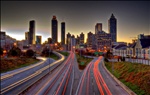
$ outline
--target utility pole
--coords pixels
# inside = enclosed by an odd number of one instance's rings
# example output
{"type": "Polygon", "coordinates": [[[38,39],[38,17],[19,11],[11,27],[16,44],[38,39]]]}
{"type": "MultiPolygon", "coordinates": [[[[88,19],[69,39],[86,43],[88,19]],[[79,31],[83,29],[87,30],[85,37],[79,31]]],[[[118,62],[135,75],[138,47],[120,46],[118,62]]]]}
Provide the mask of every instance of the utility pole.
{"type": "Polygon", "coordinates": [[[49,45],[49,73],[50,71],[50,43],[49,45]]]}
{"type": "MultiPolygon", "coordinates": [[[[114,65],[113,60],[112,61],[112,71],[114,74],[114,65]]],[[[113,58],[113,54],[111,54],[111,58],[112,60],[113,58]]]]}

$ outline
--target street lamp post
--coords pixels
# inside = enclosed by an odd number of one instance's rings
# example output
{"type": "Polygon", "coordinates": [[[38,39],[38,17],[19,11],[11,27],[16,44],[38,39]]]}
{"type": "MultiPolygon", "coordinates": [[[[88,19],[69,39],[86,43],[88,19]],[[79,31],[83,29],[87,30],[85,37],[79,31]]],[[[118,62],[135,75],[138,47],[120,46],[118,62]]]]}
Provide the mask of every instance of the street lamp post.
{"type": "Polygon", "coordinates": [[[50,44],[49,46],[49,73],[50,71],[50,44]]]}
{"type": "MultiPolygon", "coordinates": [[[[114,65],[113,60],[112,61],[112,71],[114,74],[114,65]]],[[[111,54],[111,58],[112,60],[113,58],[113,54],[111,54]]]]}
{"type": "Polygon", "coordinates": [[[130,48],[130,63],[131,61],[132,50],[130,48]]]}
{"type": "MultiPolygon", "coordinates": [[[[146,52],[145,54],[145,48],[144,51],[144,60],[145,62],[145,56],[146,52]]],[[[142,63],[144,64],[144,62],[142,63]]]]}

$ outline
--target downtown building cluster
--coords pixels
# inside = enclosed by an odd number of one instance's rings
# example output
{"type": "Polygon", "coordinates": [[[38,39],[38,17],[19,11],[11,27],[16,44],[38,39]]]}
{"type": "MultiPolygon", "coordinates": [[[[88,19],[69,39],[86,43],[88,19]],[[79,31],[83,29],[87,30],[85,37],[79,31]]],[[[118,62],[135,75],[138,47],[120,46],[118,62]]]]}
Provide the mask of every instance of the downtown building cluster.
{"type": "Polygon", "coordinates": [[[25,31],[25,39],[20,41],[18,41],[15,39],[5,34],[7,33],[2,31],[0,32],[1,36],[1,39],[0,37],[1,43],[1,48],[2,48],[7,51],[8,51],[12,48],[14,44],[16,45],[22,50],[32,49],[32,50],[40,52],[42,51],[44,47],[50,47],[48,46],[54,47],[54,46],[59,44],[61,48],[61,50],[66,50],[71,51],[76,49],[80,50],[79,49],[91,51],[106,52],[110,49],[112,53],[113,51],[113,55],[125,57],[130,56],[130,57],[145,58],[149,58],[150,60],[150,35],[139,34],[138,39],[134,40],[133,43],[128,44],[124,42],[117,42],[117,20],[113,14],[112,14],[110,18],[108,20],[108,33],[106,33],[103,29],[103,24],[101,23],[96,23],[95,28],[95,33],[92,33],[91,30],[88,34],[87,32],[87,38],[85,43],[85,35],[83,32],[79,35],[76,37],[70,33],[68,33],[66,34],[66,24],[65,22],[61,22],[61,41],[62,42],[58,43],[58,22],[56,16],[53,16],[51,20],[51,37],[47,38],[47,42],[46,40],[42,45],[42,36],[40,35],[35,35],[36,33],[36,29],[35,31],[36,24],[34,20],[29,21],[29,29],[26,33],[25,31]]]}
{"type": "MultiPolygon", "coordinates": [[[[106,33],[106,32],[102,30],[102,23],[97,23],[95,27],[95,34],[94,34],[91,32],[90,31],[87,35],[87,42],[85,43],[84,41],[85,37],[83,31],[79,36],[77,35],[76,39],[75,36],[69,33],[66,35],[65,30],[66,27],[65,22],[61,22],[61,46],[62,46],[64,50],[71,50],[73,47],[77,49],[82,48],[86,48],[95,50],[100,51],[106,51],[106,50],[111,48],[111,45],[112,41],[116,42],[117,38],[117,32],[116,19],[112,13],[112,15],[108,22],[109,28],[109,33],[106,33]],[[65,34],[67,37],[68,38],[65,38],[65,34]],[[66,41],[66,45],[65,43],[66,41]]],[[[11,45],[12,47],[15,42],[19,48],[23,50],[23,49],[27,49],[29,48],[35,50],[38,48],[39,49],[41,49],[42,45],[42,36],[38,35],[34,35],[36,34],[36,29],[35,31],[36,25],[36,24],[35,20],[31,20],[30,22],[29,20],[29,29],[26,33],[25,31],[25,40],[18,41],[16,40],[11,43],[11,45]]],[[[48,45],[51,44],[53,45],[57,43],[58,45],[58,22],[56,16],[53,16],[51,22],[51,36],[53,36],[46,39],[48,40],[44,42],[44,45],[50,46],[48,45]]],[[[4,48],[9,45],[4,44],[4,39],[2,42],[2,48],[6,49],[4,48]]],[[[5,35],[5,32],[1,32],[1,34],[4,33],[5,35]]],[[[9,50],[8,48],[7,50],[9,50]]]]}
{"type": "Polygon", "coordinates": [[[108,27],[109,33],[107,33],[104,31],[103,31],[102,27],[102,23],[97,23],[95,26],[95,33],[93,33],[90,31],[87,35],[86,43],[84,43],[84,36],[83,31],[80,35],[79,37],[78,34],[76,38],[75,39],[73,34],[72,37],[70,33],[67,34],[67,50],[71,50],[72,49],[71,47],[75,46],[78,49],[85,48],[91,50],[102,52],[107,52],[107,50],[111,49],[112,43],[112,42],[116,42],[117,40],[117,20],[113,14],[112,14],[109,20],[108,21],[108,27]],[[73,46],[71,46],[71,42],[72,43],[76,43],[74,44],[72,44],[73,46]],[[77,41],[75,42],[72,41],[77,41]]]}
{"type": "MultiPolygon", "coordinates": [[[[53,45],[57,43],[58,45],[58,23],[56,17],[57,16],[53,16],[53,17],[51,21],[51,35],[52,37],[47,38],[47,42],[46,40],[42,46],[42,36],[40,35],[35,35],[36,33],[36,24],[35,20],[33,20],[29,21],[29,29],[26,33],[25,31],[25,39],[20,41],[15,39],[16,38],[9,37],[11,36],[6,35],[6,32],[2,31],[0,32],[1,36],[0,41],[1,39],[1,48],[5,49],[3,50],[9,51],[14,45],[18,45],[16,46],[18,47],[23,51],[29,49],[31,49],[35,51],[41,51],[45,46],[49,46],[49,44],[53,44],[53,45]]],[[[61,25],[61,45],[64,46],[65,44],[65,22],[62,22],[61,25]]]]}

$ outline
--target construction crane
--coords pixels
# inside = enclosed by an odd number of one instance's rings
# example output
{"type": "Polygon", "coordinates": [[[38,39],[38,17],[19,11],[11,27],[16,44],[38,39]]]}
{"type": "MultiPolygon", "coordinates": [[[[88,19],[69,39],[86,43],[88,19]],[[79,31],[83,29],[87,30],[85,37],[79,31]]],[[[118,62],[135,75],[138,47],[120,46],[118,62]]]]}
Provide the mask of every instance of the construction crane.
{"type": "Polygon", "coordinates": [[[129,37],[133,39],[132,40],[133,43],[137,41],[138,37],[129,37]]]}

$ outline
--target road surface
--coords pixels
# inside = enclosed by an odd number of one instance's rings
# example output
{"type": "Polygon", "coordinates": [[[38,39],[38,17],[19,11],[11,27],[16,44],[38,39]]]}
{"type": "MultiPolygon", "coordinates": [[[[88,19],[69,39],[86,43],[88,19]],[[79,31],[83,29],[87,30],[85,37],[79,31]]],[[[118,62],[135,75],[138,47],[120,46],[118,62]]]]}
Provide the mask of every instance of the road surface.
{"type": "Polygon", "coordinates": [[[86,68],[83,73],[77,88],[76,93],[75,95],[129,95],[123,88],[118,85],[120,84],[117,84],[114,80],[106,71],[103,67],[102,65],[103,59],[102,57],[97,57],[99,58],[93,58],[95,59],[91,61],[86,68]]]}
{"type": "MultiPolygon", "coordinates": [[[[1,75],[4,76],[12,75],[6,78],[2,79],[1,80],[1,94],[5,95],[9,94],[11,95],[20,93],[21,91],[31,84],[35,82],[35,80],[37,80],[41,78],[43,76],[49,72],[49,68],[48,70],[49,67],[54,68],[56,65],[54,64],[58,62],[56,61],[54,63],[54,60],[50,60],[46,59],[48,60],[45,59],[44,61],[41,61],[34,65],[29,66],[24,68],[19,69],[9,72],[8,72],[4,74],[1,75]],[[51,65],[55,65],[53,66],[51,67],[51,65]],[[29,82],[33,81],[32,82],[32,83],[29,82]]],[[[61,56],[60,60],[57,60],[60,61],[62,61],[63,56],[62,58],[61,56]]]]}

